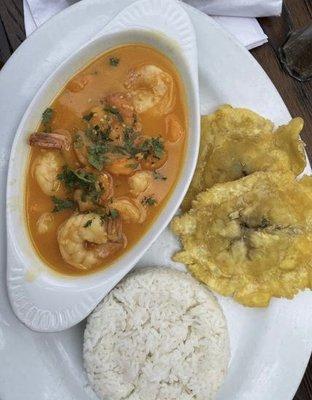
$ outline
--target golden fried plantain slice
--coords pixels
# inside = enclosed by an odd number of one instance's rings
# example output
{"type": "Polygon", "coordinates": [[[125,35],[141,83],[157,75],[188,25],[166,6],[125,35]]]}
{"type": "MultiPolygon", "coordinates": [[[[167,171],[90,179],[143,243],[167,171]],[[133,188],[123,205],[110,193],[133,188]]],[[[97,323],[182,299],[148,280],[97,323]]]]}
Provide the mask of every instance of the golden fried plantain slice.
{"type": "Polygon", "coordinates": [[[248,109],[236,108],[225,105],[209,116],[203,116],[201,122],[201,139],[200,152],[197,167],[191,185],[182,205],[182,210],[188,210],[196,194],[218,183],[232,181],[257,171],[291,171],[296,175],[302,172],[305,166],[304,146],[299,136],[304,121],[300,118],[294,118],[288,125],[284,125],[274,131],[273,123],[248,109]]]}
{"type": "Polygon", "coordinates": [[[292,173],[266,172],[256,172],[251,175],[232,182],[219,184],[199,194],[192,204],[193,208],[188,212],[175,218],[170,226],[181,239],[184,248],[174,256],[174,260],[185,263],[194,276],[205,283],[212,289],[221,294],[234,297],[238,302],[248,306],[267,306],[272,296],[291,298],[301,289],[312,288],[312,177],[306,177],[297,182],[292,173]]]}

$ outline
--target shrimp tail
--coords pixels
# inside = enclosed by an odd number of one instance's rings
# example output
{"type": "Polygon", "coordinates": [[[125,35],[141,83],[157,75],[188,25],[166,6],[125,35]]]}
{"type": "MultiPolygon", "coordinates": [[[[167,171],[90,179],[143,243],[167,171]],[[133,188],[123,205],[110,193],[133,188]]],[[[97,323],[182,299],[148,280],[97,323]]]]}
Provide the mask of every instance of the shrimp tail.
{"type": "Polygon", "coordinates": [[[123,233],[122,235],[119,242],[107,242],[107,243],[100,246],[99,251],[98,253],[100,257],[104,259],[105,258],[119,250],[126,247],[127,243],[126,237],[123,233]]]}
{"type": "Polygon", "coordinates": [[[70,143],[68,138],[62,134],[54,133],[37,132],[32,134],[31,134],[29,138],[29,145],[34,146],[46,149],[56,149],[63,150],[63,149],[67,151],[70,149],[70,143]]]}
{"type": "Polygon", "coordinates": [[[106,229],[108,237],[108,242],[100,246],[98,253],[100,257],[105,258],[110,255],[121,249],[126,247],[127,243],[127,239],[122,230],[122,221],[120,217],[115,219],[109,219],[106,223],[106,229]]]}
{"type": "Polygon", "coordinates": [[[122,219],[119,217],[114,219],[110,218],[106,221],[106,230],[108,237],[109,241],[118,243],[122,241],[122,235],[123,237],[122,228],[122,219]]]}

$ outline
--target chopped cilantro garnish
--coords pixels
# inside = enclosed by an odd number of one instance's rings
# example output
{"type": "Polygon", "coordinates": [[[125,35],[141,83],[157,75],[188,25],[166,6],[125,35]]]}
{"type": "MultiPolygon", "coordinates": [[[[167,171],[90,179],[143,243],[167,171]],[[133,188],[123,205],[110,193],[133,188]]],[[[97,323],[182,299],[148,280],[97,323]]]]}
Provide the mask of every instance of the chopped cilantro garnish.
{"type": "Polygon", "coordinates": [[[142,199],[141,203],[144,205],[153,206],[157,204],[157,200],[151,196],[146,196],[142,199]]]}
{"type": "Polygon", "coordinates": [[[119,111],[117,111],[119,110],[113,107],[105,107],[104,110],[105,111],[115,116],[119,122],[123,122],[123,118],[119,111]]]}
{"type": "Polygon", "coordinates": [[[58,179],[63,182],[66,188],[71,192],[79,188],[82,191],[81,196],[81,200],[84,202],[89,200],[93,202],[93,203],[97,203],[99,199],[103,192],[103,190],[99,184],[97,176],[94,174],[80,169],[76,170],[72,170],[67,166],[65,166],[62,172],[58,175],[58,179]]]}
{"type": "Polygon", "coordinates": [[[102,224],[110,218],[110,219],[114,219],[118,217],[119,217],[119,213],[118,210],[114,209],[110,209],[107,213],[100,216],[102,224]]]}
{"type": "Polygon", "coordinates": [[[132,156],[135,156],[139,151],[139,149],[135,146],[134,142],[137,137],[137,133],[130,127],[126,127],[124,130],[124,148],[127,153],[132,156]]]}
{"type": "Polygon", "coordinates": [[[163,139],[159,137],[156,138],[152,137],[153,138],[146,139],[143,143],[140,149],[140,153],[141,151],[144,155],[144,158],[147,158],[149,156],[154,156],[159,159],[163,158],[164,152],[164,148],[163,139]]]}
{"type": "Polygon", "coordinates": [[[82,117],[84,120],[88,122],[93,118],[94,114],[95,113],[91,112],[87,114],[86,114],[82,117]]]}
{"type": "Polygon", "coordinates": [[[150,156],[155,157],[159,159],[163,157],[164,153],[164,148],[163,139],[160,137],[154,138],[156,137],[147,138],[140,144],[135,142],[138,137],[138,133],[134,131],[132,127],[126,127],[124,130],[123,146],[116,146],[111,150],[114,152],[118,152],[124,154],[128,154],[132,157],[135,157],[138,153],[142,153],[142,155],[146,160],[150,156]]]}
{"type": "Polygon", "coordinates": [[[161,158],[163,157],[164,153],[164,145],[162,139],[158,137],[159,138],[152,138],[151,141],[151,146],[156,157],[160,159],[161,158]]]}
{"type": "Polygon", "coordinates": [[[113,153],[117,153],[125,155],[128,155],[129,154],[127,150],[124,146],[116,145],[115,145],[109,150],[113,153]]]}
{"type": "Polygon", "coordinates": [[[94,188],[96,180],[96,176],[90,172],[86,172],[82,170],[72,170],[66,166],[65,166],[62,171],[58,176],[58,179],[62,182],[63,182],[67,189],[74,190],[72,189],[80,188],[88,190],[92,190],[94,188]]]}
{"type": "Polygon", "coordinates": [[[90,146],[88,150],[88,160],[90,164],[98,170],[102,170],[104,164],[106,160],[107,159],[105,154],[108,150],[107,146],[99,145],[95,144],[91,146],[90,146]]]}
{"type": "Polygon", "coordinates": [[[105,130],[101,130],[99,126],[97,125],[92,128],[91,127],[87,128],[85,132],[87,137],[93,142],[99,144],[99,142],[106,142],[111,140],[109,136],[111,129],[110,127],[106,128],[105,130]]]}
{"type": "Polygon", "coordinates": [[[109,60],[109,64],[112,66],[117,67],[120,61],[120,59],[116,57],[110,57],[109,60]]]}
{"type": "Polygon", "coordinates": [[[166,180],[167,178],[167,177],[156,171],[153,171],[153,176],[155,180],[166,180]]]}
{"type": "Polygon", "coordinates": [[[111,217],[113,219],[117,218],[119,215],[119,214],[118,210],[114,209],[110,209],[109,213],[109,217],[111,217]]]}
{"type": "Polygon", "coordinates": [[[44,112],[42,114],[42,122],[45,126],[46,125],[50,123],[53,116],[54,111],[53,110],[52,108],[46,108],[44,112]]]}
{"type": "Polygon", "coordinates": [[[55,196],[51,196],[53,197],[51,198],[54,204],[53,212],[57,212],[62,211],[66,209],[75,209],[76,207],[76,202],[70,199],[61,199],[55,196]]]}
{"type": "Polygon", "coordinates": [[[87,221],[87,222],[82,226],[86,228],[89,227],[91,225],[93,220],[91,219],[87,221]]]}

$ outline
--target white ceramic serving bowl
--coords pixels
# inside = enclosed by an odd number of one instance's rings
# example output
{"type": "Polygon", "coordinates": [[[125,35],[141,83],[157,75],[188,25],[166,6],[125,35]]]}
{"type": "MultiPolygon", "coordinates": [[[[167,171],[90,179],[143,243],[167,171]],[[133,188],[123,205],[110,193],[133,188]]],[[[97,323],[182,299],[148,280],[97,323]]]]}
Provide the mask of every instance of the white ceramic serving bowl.
{"type": "Polygon", "coordinates": [[[18,128],[12,148],[9,166],[7,189],[8,285],[9,298],[13,309],[18,318],[33,330],[44,331],[59,331],[69,328],[84,319],[105,295],[136,263],[171,220],[186,192],[195,168],[199,146],[200,124],[199,99],[197,77],[178,43],[163,34],[140,29],[128,29],[122,32],[108,33],[91,42],[65,61],[43,85],[29,106],[18,128]],[[43,111],[53,100],[71,77],[104,52],[114,47],[132,43],[139,43],[151,46],[162,53],[174,63],[184,84],[189,125],[186,152],[178,181],[167,203],[148,231],[137,244],[114,262],[107,268],[85,276],[73,277],[63,276],[52,271],[38,256],[30,240],[25,215],[25,182],[30,150],[28,143],[29,134],[36,130],[43,111]]]}

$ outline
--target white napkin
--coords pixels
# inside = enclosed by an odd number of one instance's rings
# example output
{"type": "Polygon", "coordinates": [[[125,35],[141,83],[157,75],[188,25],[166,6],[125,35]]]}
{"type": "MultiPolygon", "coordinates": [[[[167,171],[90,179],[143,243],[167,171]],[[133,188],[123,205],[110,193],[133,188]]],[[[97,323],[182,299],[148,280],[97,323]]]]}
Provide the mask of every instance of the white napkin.
{"type": "Polygon", "coordinates": [[[249,50],[253,48],[257,47],[267,42],[268,38],[262,29],[256,18],[236,17],[214,16],[213,15],[213,19],[220,24],[223,28],[229,32],[244,46],[249,50]]]}
{"type": "MultiPolygon", "coordinates": [[[[276,15],[281,12],[282,0],[186,0],[184,1],[212,15],[224,15],[214,17],[215,20],[239,40],[243,45],[249,49],[256,47],[266,42],[267,38],[259,24],[255,18],[246,18],[246,16],[251,16],[276,15]]],[[[24,0],[24,15],[26,35],[30,34],[39,26],[51,17],[63,9],[79,0],[24,0]]]]}
{"type": "Polygon", "coordinates": [[[227,16],[248,17],[277,16],[281,14],[282,4],[282,0],[183,0],[187,3],[195,7],[208,14],[213,15],[227,16]]]}

